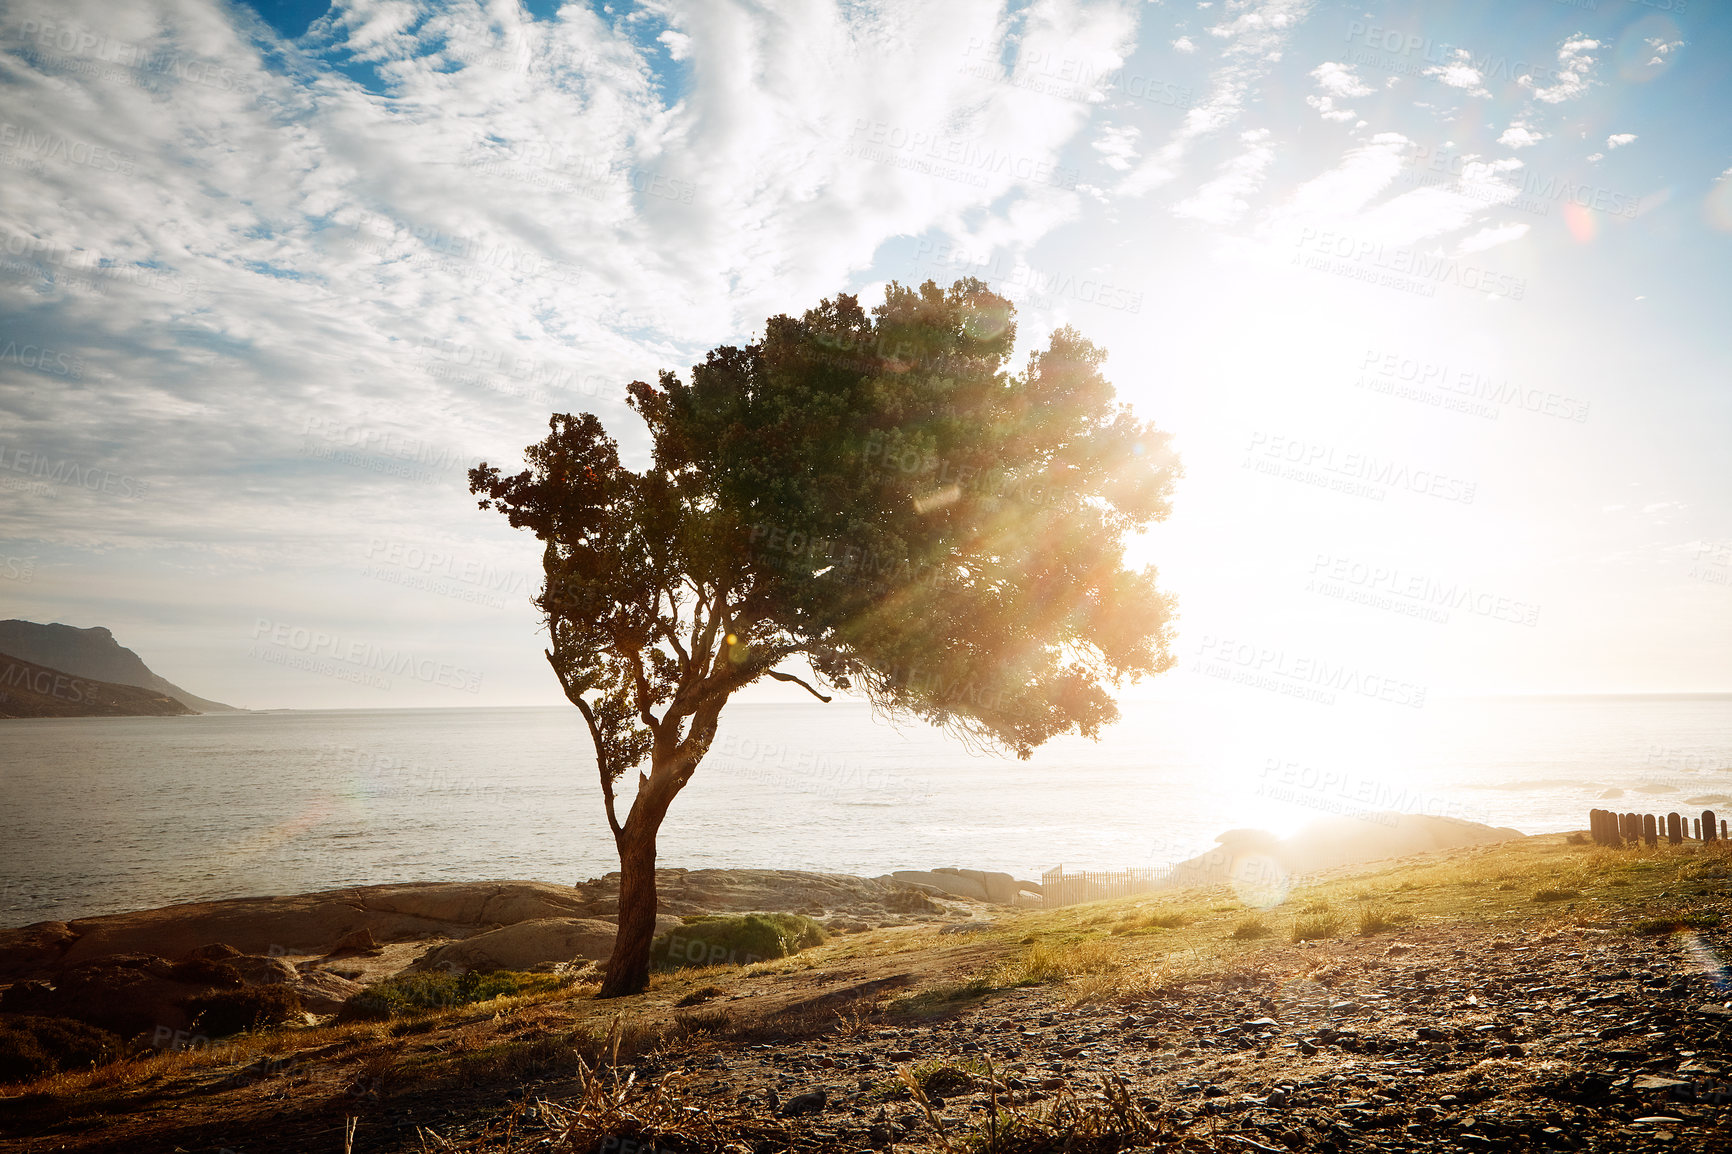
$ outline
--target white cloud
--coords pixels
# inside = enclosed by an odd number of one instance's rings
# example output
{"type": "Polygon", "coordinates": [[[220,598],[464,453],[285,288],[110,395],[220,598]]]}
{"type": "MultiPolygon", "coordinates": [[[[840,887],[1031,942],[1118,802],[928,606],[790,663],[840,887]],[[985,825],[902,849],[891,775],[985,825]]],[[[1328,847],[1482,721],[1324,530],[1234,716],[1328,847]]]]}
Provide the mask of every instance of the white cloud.
{"type": "Polygon", "coordinates": [[[1530,227],[1527,223],[1515,222],[1497,226],[1486,227],[1464,239],[1457,244],[1454,255],[1458,257],[1486,250],[1496,246],[1518,240],[1530,231],[1530,227]]]}
{"type": "Polygon", "coordinates": [[[1243,132],[1240,138],[1245,147],[1241,153],[1223,165],[1218,176],[1205,184],[1194,194],[1173,207],[1174,215],[1217,225],[1226,225],[1238,220],[1248,209],[1247,199],[1262,186],[1265,171],[1276,156],[1269,130],[1260,129],[1243,132]]]}
{"type": "Polygon", "coordinates": [[[1604,159],[1606,153],[1600,152],[1595,152],[1587,155],[1586,160],[1590,163],[1598,163],[1604,159]]]}
{"type": "Polygon", "coordinates": [[[1197,51],[1196,44],[1187,36],[1181,36],[1171,42],[1172,47],[1179,52],[1186,54],[1191,54],[1197,51]]]}
{"type": "Polygon", "coordinates": [[[1516,149],[1532,146],[1546,139],[1545,135],[1534,130],[1524,121],[1519,120],[1511,123],[1498,138],[1497,143],[1516,149]]]}
{"type": "Polygon", "coordinates": [[[1667,58],[1685,43],[1681,40],[1668,40],[1662,37],[1647,38],[1643,42],[1655,53],[1646,64],[1650,67],[1659,66],[1668,63],[1667,58]]]}
{"type": "Polygon", "coordinates": [[[1473,67],[1471,52],[1457,48],[1452,54],[1452,58],[1446,63],[1425,68],[1423,74],[1437,79],[1447,86],[1467,91],[1470,96],[1489,99],[1490,94],[1483,86],[1481,72],[1473,67]]]}
{"type": "Polygon", "coordinates": [[[1209,34],[1224,43],[1220,55],[1221,62],[1210,75],[1207,94],[1201,103],[1189,110],[1180,128],[1121,182],[1118,192],[1139,196],[1176,178],[1194,142],[1229,128],[1239,117],[1252,84],[1279,60],[1291,30],[1308,14],[1315,0],[1245,0],[1238,6],[1244,9],[1234,19],[1209,27],[1209,34]]]}
{"type": "Polygon", "coordinates": [[[1309,74],[1325,94],[1338,97],[1352,98],[1370,94],[1373,90],[1358,78],[1351,67],[1336,62],[1326,62],[1312,70],[1309,74]]]}
{"type": "MultiPolygon", "coordinates": [[[[129,157],[125,173],[80,170],[55,162],[8,168],[0,234],[50,238],[53,252],[81,254],[76,274],[44,256],[40,274],[0,279],[0,306],[79,358],[103,405],[22,404],[35,386],[0,364],[8,436],[44,453],[157,479],[150,505],[134,509],[70,493],[63,501],[15,503],[0,518],[0,536],[144,546],[166,540],[252,558],[337,551],[382,524],[441,523],[462,489],[461,462],[511,452],[544,430],[548,409],[618,413],[624,381],[688,364],[704,348],[838,290],[890,237],[950,230],[1022,249],[1078,212],[1062,154],[1090,120],[1091,105],[955,69],[958,46],[1002,38],[997,3],[897,4],[882,15],[903,37],[891,52],[880,30],[814,6],[773,13],[700,4],[675,12],[654,40],[578,4],[545,21],[491,1],[349,5],[318,23],[307,46],[277,45],[274,65],[216,0],[62,0],[18,17],[80,23],[172,58],[221,62],[221,71],[152,74],[150,96],[97,70],[50,69],[7,56],[8,120],[36,136],[99,146],[129,157]],[[437,483],[406,481],[389,455],[404,446],[437,447],[445,465],[437,483]],[[232,481],[261,471],[321,478],[294,488],[232,481]],[[665,93],[654,72],[681,55],[686,90],[665,93]],[[331,449],[382,461],[392,472],[332,462],[331,449]],[[365,85],[327,61],[369,61],[365,85]],[[321,501],[339,488],[355,495],[337,516],[321,501]],[[308,437],[309,420],[339,438],[308,437]],[[136,456],[109,461],[116,443],[136,456]]],[[[1121,62],[1134,26],[1121,7],[1039,4],[1024,16],[1019,52],[1083,58],[1105,75],[1121,62]]]]}
{"type": "Polygon", "coordinates": [[[1590,53],[1600,47],[1600,42],[1578,34],[1564,42],[1557,53],[1557,68],[1548,71],[1551,83],[1545,86],[1531,74],[1520,77],[1518,82],[1532,90],[1536,100],[1553,104],[1560,103],[1582,95],[1592,83],[1591,71],[1596,59],[1590,53]]]}
{"type": "Polygon", "coordinates": [[[1609,151],[1631,143],[1637,140],[1637,135],[1632,133],[1625,133],[1608,136],[1606,146],[1609,151]]]}
{"type": "Polygon", "coordinates": [[[1323,91],[1321,95],[1310,95],[1306,97],[1307,104],[1318,110],[1324,119],[1341,122],[1352,121],[1358,114],[1352,110],[1336,108],[1335,102],[1337,98],[1356,97],[1370,94],[1373,90],[1361,82],[1353,73],[1351,68],[1337,63],[1327,62],[1308,73],[1323,91]]]}
{"type": "Polygon", "coordinates": [[[691,52],[691,44],[690,37],[678,31],[670,29],[661,33],[656,39],[666,47],[669,56],[672,60],[679,61],[687,59],[691,52]]]}
{"type": "Polygon", "coordinates": [[[1116,171],[1127,171],[1138,155],[1135,143],[1140,131],[1136,126],[1104,126],[1099,137],[1090,146],[1103,155],[1103,163],[1116,171]]]}

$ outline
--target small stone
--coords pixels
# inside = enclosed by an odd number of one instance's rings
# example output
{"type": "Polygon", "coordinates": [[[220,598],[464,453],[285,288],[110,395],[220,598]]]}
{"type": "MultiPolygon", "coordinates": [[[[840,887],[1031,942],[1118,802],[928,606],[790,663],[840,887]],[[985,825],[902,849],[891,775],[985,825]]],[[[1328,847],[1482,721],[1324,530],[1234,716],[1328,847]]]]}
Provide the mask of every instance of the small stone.
{"type": "Polygon", "coordinates": [[[800,1094],[787,1100],[777,1112],[784,1117],[802,1116],[822,1112],[827,1103],[827,1094],[822,1088],[800,1094]]]}

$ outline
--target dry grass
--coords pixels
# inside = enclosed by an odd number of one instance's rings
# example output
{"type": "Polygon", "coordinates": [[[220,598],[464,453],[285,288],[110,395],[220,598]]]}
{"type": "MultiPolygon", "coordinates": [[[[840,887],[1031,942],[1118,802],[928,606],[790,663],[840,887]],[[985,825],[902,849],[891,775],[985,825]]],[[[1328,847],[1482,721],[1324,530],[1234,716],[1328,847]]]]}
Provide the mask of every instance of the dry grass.
{"type": "Polygon", "coordinates": [[[1340,916],[1332,912],[1319,912],[1296,916],[1293,922],[1289,939],[1295,943],[1336,937],[1340,931],[1342,923],[1340,916]]]}
{"type": "Polygon", "coordinates": [[[1234,927],[1231,936],[1234,940],[1243,941],[1249,941],[1270,936],[1274,932],[1261,915],[1253,915],[1242,920],[1234,927]]]}

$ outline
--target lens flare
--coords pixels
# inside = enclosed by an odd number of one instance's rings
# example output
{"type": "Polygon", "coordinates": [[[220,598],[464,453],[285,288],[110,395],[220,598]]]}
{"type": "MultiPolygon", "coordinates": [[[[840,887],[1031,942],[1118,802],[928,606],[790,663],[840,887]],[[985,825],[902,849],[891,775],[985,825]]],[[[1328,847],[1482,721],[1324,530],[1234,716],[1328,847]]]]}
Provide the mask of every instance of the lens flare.
{"type": "Polygon", "coordinates": [[[1709,978],[1717,994],[1724,997],[1732,993],[1732,976],[1729,976],[1728,968],[1715,951],[1700,935],[1692,931],[1679,931],[1674,936],[1673,940],[1695,965],[1698,970],[1709,978]]]}
{"type": "Polygon", "coordinates": [[[1591,210],[1574,202],[1566,202],[1563,206],[1563,217],[1573,239],[1578,243],[1589,243],[1595,239],[1598,227],[1591,210]]]}

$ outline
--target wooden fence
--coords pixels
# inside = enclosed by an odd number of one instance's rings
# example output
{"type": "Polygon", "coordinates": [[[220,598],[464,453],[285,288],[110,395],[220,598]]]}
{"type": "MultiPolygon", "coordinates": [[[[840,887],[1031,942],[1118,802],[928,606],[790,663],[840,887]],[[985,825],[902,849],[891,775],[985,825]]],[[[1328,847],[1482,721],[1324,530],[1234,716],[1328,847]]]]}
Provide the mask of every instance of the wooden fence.
{"type": "Polygon", "coordinates": [[[1043,904],[1048,909],[1146,892],[1159,888],[1171,875],[1172,870],[1161,868],[1135,868],[1116,871],[1067,871],[1062,865],[1042,875],[1043,904]]]}
{"type": "Polygon", "coordinates": [[[1596,844],[1615,847],[1640,845],[1655,846],[1662,837],[1672,844],[1678,844],[1687,839],[1708,842],[1728,840],[1728,821],[1717,818],[1713,810],[1704,810],[1697,818],[1688,818],[1676,812],[1667,813],[1663,818],[1652,814],[1623,813],[1593,808],[1590,812],[1590,835],[1596,844]]]}

